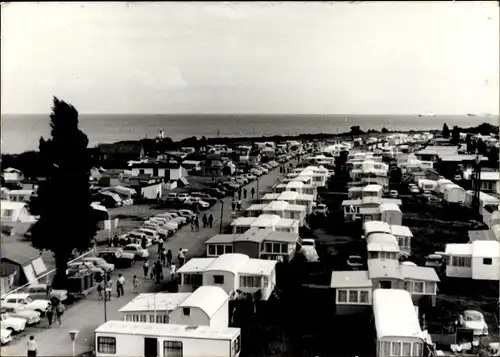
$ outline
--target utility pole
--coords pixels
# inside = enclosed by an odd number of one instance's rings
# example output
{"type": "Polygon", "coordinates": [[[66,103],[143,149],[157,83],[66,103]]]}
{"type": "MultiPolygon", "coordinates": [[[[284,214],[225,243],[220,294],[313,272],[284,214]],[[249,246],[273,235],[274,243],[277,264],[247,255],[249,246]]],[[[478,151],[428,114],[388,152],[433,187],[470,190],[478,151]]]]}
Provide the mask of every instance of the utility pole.
{"type": "Polygon", "coordinates": [[[223,232],[223,215],[224,201],[222,198],[220,201],[221,205],[220,218],[220,234],[224,233],[223,232]]]}
{"type": "MultiPolygon", "coordinates": [[[[106,323],[107,321],[107,306],[108,294],[107,285],[108,281],[107,276],[108,275],[107,272],[104,272],[104,280],[103,278],[104,284],[103,290],[104,294],[104,319],[106,323]]],[[[110,293],[111,295],[111,292],[110,293]]]]}
{"type": "Polygon", "coordinates": [[[477,149],[476,150],[476,154],[475,165],[473,175],[473,187],[474,197],[473,208],[475,211],[476,218],[477,217],[481,215],[480,208],[480,202],[481,170],[480,168],[481,158],[477,149]]]}

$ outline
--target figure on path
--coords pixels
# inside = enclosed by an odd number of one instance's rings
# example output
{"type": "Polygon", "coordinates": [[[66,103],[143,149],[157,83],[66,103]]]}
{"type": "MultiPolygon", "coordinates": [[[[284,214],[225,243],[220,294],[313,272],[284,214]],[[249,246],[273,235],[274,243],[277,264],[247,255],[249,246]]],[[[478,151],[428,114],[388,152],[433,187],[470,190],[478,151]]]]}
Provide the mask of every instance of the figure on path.
{"type": "Polygon", "coordinates": [[[211,213],[210,216],[208,218],[208,224],[210,228],[212,228],[214,219],[211,213]]]}

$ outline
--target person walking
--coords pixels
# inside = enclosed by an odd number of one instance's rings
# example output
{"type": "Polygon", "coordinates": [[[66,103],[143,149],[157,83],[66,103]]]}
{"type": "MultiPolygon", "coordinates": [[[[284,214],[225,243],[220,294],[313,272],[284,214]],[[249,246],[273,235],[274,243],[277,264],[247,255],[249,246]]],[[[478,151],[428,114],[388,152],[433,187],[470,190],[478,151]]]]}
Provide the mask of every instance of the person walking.
{"type": "Polygon", "coordinates": [[[171,267],[169,266],[172,265],[173,255],[172,257],[172,252],[169,248],[166,255],[167,265],[167,267],[171,267]]]}
{"type": "Polygon", "coordinates": [[[236,207],[236,202],[234,198],[233,199],[231,204],[232,210],[233,211],[235,211],[236,207]]]}
{"type": "Polygon", "coordinates": [[[243,191],[243,197],[246,201],[247,197],[247,191],[246,187],[243,191]]]}
{"type": "Polygon", "coordinates": [[[194,220],[195,219],[191,220],[190,224],[191,226],[191,231],[195,231],[195,224],[194,220]]]}
{"type": "Polygon", "coordinates": [[[195,218],[195,227],[197,232],[198,232],[200,227],[199,226],[199,215],[197,214],[195,218]]]}
{"type": "Polygon", "coordinates": [[[111,300],[112,290],[113,283],[111,277],[108,278],[105,290],[105,298],[109,301],[111,300]]]}
{"type": "Polygon", "coordinates": [[[118,247],[120,246],[120,242],[118,237],[116,234],[113,239],[113,243],[114,247],[118,247]]]}
{"type": "Polygon", "coordinates": [[[162,237],[160,237],[160,239],[158,241],[158,249],[157,254],[160,254],[163,248],[163,245],[164,241],[162,237]]]}
{"type": "Polygon", "coordinates": [[[162,273],[163,273],[163,269],[160,261],[158,260],[155,264],[155,274],[156,282],[158,285],[161,281],[162,273]]]}
{"type": "Polygon", "coordinates": [[[169,270],[171,281],[175,281],[176,268],[175,264],[172,264],[169,269],[169,270]]]}
{"type": "Polygon", "coordinates": [[[214,219],[211,213],[208,218],[208,224],[210,228],[212,228],[214,219]]]}
{"type": "Polygon", "coordinates": [[[141,241],[141,245],[142,249],[146,249],[147,247],[147,239],[146,237],[142,237],[141,241]]]}
{"type": "Polygon", "coordinates": [[[184,252],[182,248],[179,248],[178,258],[179,266],[180,267],[182,267],[184,264],[185,260],[185,256],[184,252]]]}
{"type": "Polygon", "coordinates": [[[206,213],[205,213],[202,218],[203,228],[207,228],[208,224],[208,219],[206,213]]]}
{"type": "Polygon", "coordinates": [[[148,278],[149,264],[149,260],[145,260],[144,264],[143,265],[144,278],[146,279],[148,278]]]}
{"type": "Polygon", "coordinates": [[[133,280],[133,292],[134,294],[138,294],[139,281],[137,275],[134,275],[133,280]]]}
{"type": "Polygon", "coordinates": [[[253,187],[252,187],[251,191],[252,201],[254,198],[255,192],[255,188],[253,187]]]}
{"type": "Polygon", "coordinates": [[[35,339],[33,335],[32,334],[29,338],[29,339],[27,342],[27,356],[30,357],[36,357],[37,355],[37,345],[35,339]]]}
{"type": "Polygon", "coordinates": [[[50,328],[52,324],[53,318],[54,313],[52,305],[50,304],[48,309],[46,313],[46,315],[48,322],[48,327],[50,328]]]}
{"type": "Polygon", "coordinates": [[[160,253],[160,260],[163,267],[165,266],[166,260],[166,251],[164,247],[160,253]]]}
{"type": "Polygon", "coordinates": [[[242,196],[242,190],[241,188],[238,192],[238,200],[241,200],[242,196]]]}
{"type": "Polygon", "coordinates": [[[117,296],[119,299],[119,297],[124,295],[124,290],[125,278],[121,275],[123,274],[119,274],[119,277],[118,277],[116,286],[117,290],[117,296]]]}
{"type": "Polygon", "coordinates": [[[99,299],[103,299],[103,283],[104,279],[102,280],[98,283],[97,288],[98,297],[99,299]]]}
{"type": "Polygon", "coordinates": [[[237,206],[237,210],[240,211],[242,207],[242,203],[241,199],[239,200],[238,201],[237,206]]]}
{"type": "Polygon", "coordinates": [[[61,327],[62,323],[62,317],[64,313],[64,307],[62,303],[60,301],[55,308],[55,311],[56,319],[58,323],[59,327],[61,327]]]}

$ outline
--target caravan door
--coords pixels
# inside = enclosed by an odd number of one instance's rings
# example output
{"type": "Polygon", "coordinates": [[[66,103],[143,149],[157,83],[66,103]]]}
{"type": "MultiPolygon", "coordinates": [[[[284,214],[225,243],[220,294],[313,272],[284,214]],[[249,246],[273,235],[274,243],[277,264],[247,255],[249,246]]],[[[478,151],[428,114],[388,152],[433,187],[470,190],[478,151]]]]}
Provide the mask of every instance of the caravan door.
{"type": "Polygon", "coordinates": [[[156,338],[150,338],[146,337],[145,339],[144,337],[144,357],[158,357],[158,342],[156,338]]]}

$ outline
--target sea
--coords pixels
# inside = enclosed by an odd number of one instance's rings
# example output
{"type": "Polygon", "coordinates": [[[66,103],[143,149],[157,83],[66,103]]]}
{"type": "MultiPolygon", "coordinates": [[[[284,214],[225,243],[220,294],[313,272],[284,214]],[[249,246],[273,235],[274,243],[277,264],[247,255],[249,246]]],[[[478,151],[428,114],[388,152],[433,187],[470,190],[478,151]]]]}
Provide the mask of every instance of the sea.
{"type": "MultiPolygon", "coordinates": [[[[350,131],[350,126],[359,126],[363,130],[387,128],[392,131],[426,130],[441,129],[445,122],[450,129],[456,125],[462,127],[476,126],[484,122],[499,125],[499,115],[493,115],[480,117],[474,116],[439,115],[434,117],[420,117],[416,115],[244,115],[233,114],[216,115],[160,114],[156,115],[124,114],[79,114],[79,126],[89,137],[89,146],[125,140],[136,140],[156,137],[161,129],[165,136],[177,141],[194,136],[217,137],[258,137],[274,135],[292,135],[322,133],[334,134],[350,131]]],[[[50,134],[49,115],[29,114],[1,115],[1,154],[12,154],[32,150],[37,150],[40,137],[48,138],[50,134]]]]}

